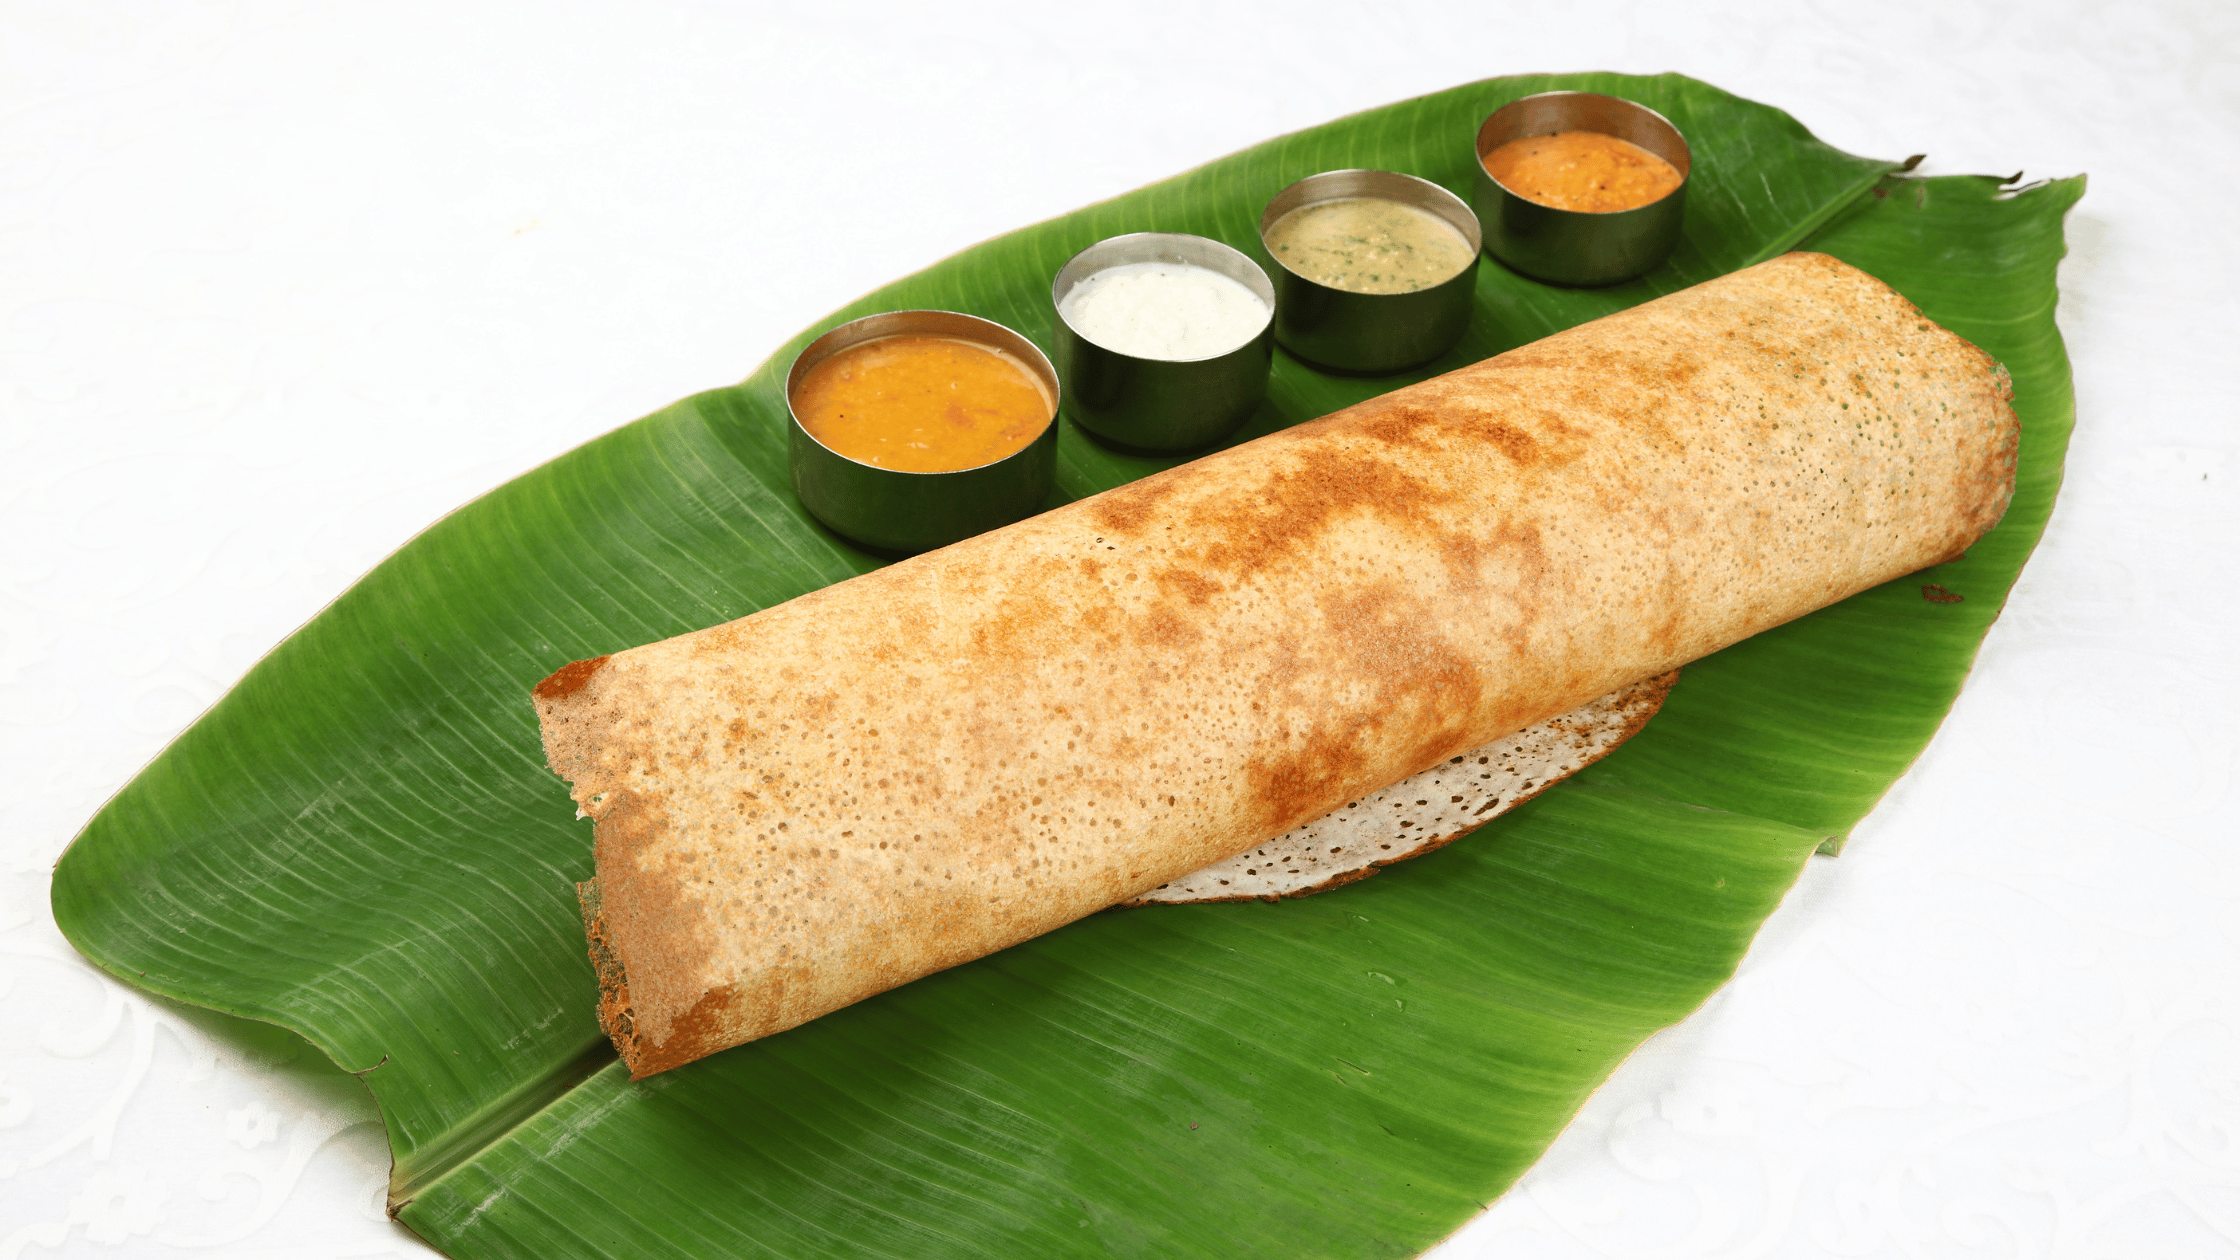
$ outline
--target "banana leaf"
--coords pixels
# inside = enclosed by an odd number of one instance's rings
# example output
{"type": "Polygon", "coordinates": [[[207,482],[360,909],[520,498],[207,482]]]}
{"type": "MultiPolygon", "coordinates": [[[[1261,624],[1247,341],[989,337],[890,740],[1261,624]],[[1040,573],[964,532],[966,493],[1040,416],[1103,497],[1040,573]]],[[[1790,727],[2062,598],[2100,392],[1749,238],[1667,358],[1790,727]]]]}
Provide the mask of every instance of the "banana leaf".
{"type": "MultiPolygon", "coordinates": [[[[77,948],[128,984],[297,1031],[371,1087],[395,1156],[391,1204],[409,1227],[454,1256],[1413,1255],[1511,1184],[1622,1057],[1721,985],[1813,850],[1838,844],[1932,736],[2051,509],[2071,419],[2069,372],[2052,316],[2063,212],[2082,194],[2082,178],[2016,190],[1988,177],[1923,178],[1824,146],[1788,115],[1679,76],[1578,75],[1491,79],[1278,139],[1149,188],[989,242],[867,296],[787,344],[742,384],[697,395],[602,437],[478,499],[416,537],[266,658],[88,823],[55,872],[54,913],[77,948]],[[1110,912],[767,1039],[633,1085],[600,1035],[573,884],[591,874],[591,831],[543,764],[527,689],[556,666],[740,616],[881,564],[812,523],[788,490],[781,377],[793,353],[823,328],[872,310],[934,306],[985,315],[1050,345],[1049,276],[1099,237],[1138,230],[1195,231],[1255,253],[1258,209],[1274,191],[1313,171],[1363,166],[1413,171],[1467,196],[1475,124],[1507,100],[1560,86],[1614,92],[1660,109],[1690,137],[1697,154],[1683,245],[1637,282],[1594,291],[1545,287],[1482,263],[1472,332],[1444,359],[1397,377],[1332,377],[1282,357],[1242,441],[1799,246],[1826,250],[1880,277],[2009,368],[2024,426],[2020,490],[2004,523],[1960,561],[1868,592],[1691,665],[1660,717],[1619,753],[1471,838],[1346,890],[1303,901],[1110,912]]],[[[1066,426],[1055,503],[1178,463],[1105,449],[1066,426]]]]}

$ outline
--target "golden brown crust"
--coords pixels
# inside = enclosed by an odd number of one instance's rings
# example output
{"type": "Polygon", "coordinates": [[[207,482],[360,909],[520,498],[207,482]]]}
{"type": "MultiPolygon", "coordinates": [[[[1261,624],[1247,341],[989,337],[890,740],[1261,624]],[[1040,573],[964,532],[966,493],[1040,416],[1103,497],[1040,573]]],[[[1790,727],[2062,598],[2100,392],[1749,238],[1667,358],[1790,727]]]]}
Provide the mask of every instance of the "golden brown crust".
{"type": "Polygon", "coordinates": [[[1655,715],[1679,677],[1678,669],[1627,687],[1455,757],[1220,862],[1158,886],[1120,904],[1125,907],[1275,901],[1313,895],[1368,878],[1379,869],[1435,851],[1470,834],[1494,818],[1532,800],[1563,779],[1615,751],[1655,715]]]}
{"type": "Polygon", "coordinates": [[[559,701],[579,691],[609,658],[605,654],[597,657],[573,662],[563,666],[538,684],[531,693],[540,700],[559,701]]]}
{"type": "Polygon", "coordinates": [[[1963,549],[1998,519],[2011,493],[2016,426],[1990,361],[1865,274],[1819,255],[1792,254],[1004,529],[728,623],[563,672],[535,698],[551,762],[596,824],[603,932],[627,981],[630,1066],[640,1074],[785,1027],[1140,894],[1460,752],[1963,549]]]}
{"type": "Polygon", "coordinates": [[[619,1048],[629,1046],[624,1058],[634,1060],[637,1053],[635,1024],[632,1015],[626,974],[607,935],[601,911],[600,882],[596,878],[576,884],[590,957],[599,991],[597,1014],[601,1028],[619,1048]]]}

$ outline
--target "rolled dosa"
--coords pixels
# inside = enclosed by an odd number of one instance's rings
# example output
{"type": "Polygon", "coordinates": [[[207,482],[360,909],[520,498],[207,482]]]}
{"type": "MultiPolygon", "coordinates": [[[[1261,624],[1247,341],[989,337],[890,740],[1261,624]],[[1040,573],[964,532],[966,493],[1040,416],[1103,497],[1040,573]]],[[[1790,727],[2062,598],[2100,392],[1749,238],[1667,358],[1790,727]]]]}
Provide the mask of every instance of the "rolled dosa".
{"type": "Polygon", "coordinates": [[[709,629],[562,668],[534,690],[549,761],[595,826],[595,880],[583,889],[603,1023],[636,1078],[757,1038],[1141,895],[1455,755],[1889,579],[1953,558],[1998,521],[2012,493],[2018,429],[1998,365],[1871,277],[1827,256],[1793,253],[996,531],[709,629]]]}

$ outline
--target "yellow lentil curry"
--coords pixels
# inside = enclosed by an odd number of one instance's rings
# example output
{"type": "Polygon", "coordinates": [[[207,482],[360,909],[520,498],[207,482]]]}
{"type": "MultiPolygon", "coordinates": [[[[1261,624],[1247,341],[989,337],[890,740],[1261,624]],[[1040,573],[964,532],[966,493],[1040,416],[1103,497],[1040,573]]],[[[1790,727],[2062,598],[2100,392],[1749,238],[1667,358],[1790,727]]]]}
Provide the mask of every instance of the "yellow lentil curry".
{"type": "Polygon", "coordinates": [[[1013,359],[978,343],[936,336],[896,336],[858,343],[820,362],[803,376],[790,399],[803,428],[827,447],[856,461],[899,471],[936,472],[969,469],[997,461],[1028,446],[1050,422],[1054,406],[1038,380],[1013,359]]]}

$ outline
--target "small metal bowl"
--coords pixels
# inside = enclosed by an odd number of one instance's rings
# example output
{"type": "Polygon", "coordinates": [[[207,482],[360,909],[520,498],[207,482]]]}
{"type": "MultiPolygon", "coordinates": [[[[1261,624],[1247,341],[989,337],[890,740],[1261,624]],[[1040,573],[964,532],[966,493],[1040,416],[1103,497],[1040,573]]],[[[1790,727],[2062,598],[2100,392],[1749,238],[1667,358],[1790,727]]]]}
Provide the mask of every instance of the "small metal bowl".
{"type": "Polygon", "coordinates": [[[1277,282],[1276,340],[1295,356],[1325,367],[1364,373],[1393,372],[1425,362],[1449,350],[1464,334],[1471,320],[1476,273],[1475,259],[1482,242],[1479,223],[1468,205],[1441,186],[1413,176],[1381,170],[1351,169],[1319,173],[1291,184],[1266,204],[1259,225],[1264,251],[1266,234],[1285,214],[1311,204],[1354,198],[1373,198],[1399,202],[1430,211],[1457,229],[1468,243],[1473,264],[1439,285],[1407,293],[1369,294],[1327,286],[1299,275],[1269,252],[1277,282]]]}
{"type": "Polygon", "coordinates": [[[1636,277],[1664,261],[1679,241],[1692,157],[1685,138],[1663,115],[1633,101],[1591,92],[1555,91],[1519,98],[1488,116],[1476,134],[1474,208],[1482,227],[1486,252],[1518,272],[1543,281],[1572,286],[1605,286],[1636,277]],[[1681,183],[1659,200],[1628,210],[1609,212],[1572,211],[1541,205],[1511,191],[1487,173],[1484,158],[1509,141],[1567,130],[1591,131],[1629,141],[1671,163],[1681,173],[1681,183]]]}
{"type": "Polygon", "coordinates": [[[1231,433],[1251,415],[1264,396],[1273,352],[1268,325],[1244,344],[1220,354],[1195,360],[1154,359],[1128,354],[1100,345],[1075,328],[1065,314],[1065,301],[1088,278],[1116,266],[1146,263],[1195,266],[1235,279],[1275,310],[1276,290],[1265,271],[1245,255],[1215,240],[1190,234],[1144,232],[1105,238],[1076,255],[1053,277],[1052,302],[1057,314],[1055,347],[1059,376],[1067,391],[1067,411],[1087,430],[1114,443],[1150,451],[1176,451],[1207,445],[1231,433]]]}
{"type": "Polygon", "coordinates": [[[909,310],[865,316],[835,328],[809,344],[796,358],[784,382],[790,424],[789,463],[792,484],[803,505],[832,531],[875,549],[897,553],[915,553],[941,547],[1033,515],[1041,509],[1054,482],[1059,381],[1047,358],[1029,339],[1002,325],[967,314],[934,310],[909,310]],[[1029,445],[998,460],[970,469],[933,472],[894,470],[862,462],[828,448],[805,429],[793,407],[794,392],[803,375],[834,353],[863,342],[904,335],[944,337],[975,343],[1010,355],[1040,381],[1052,402],[1051,419],[1029,445]]]}

